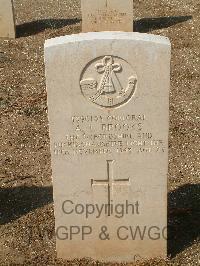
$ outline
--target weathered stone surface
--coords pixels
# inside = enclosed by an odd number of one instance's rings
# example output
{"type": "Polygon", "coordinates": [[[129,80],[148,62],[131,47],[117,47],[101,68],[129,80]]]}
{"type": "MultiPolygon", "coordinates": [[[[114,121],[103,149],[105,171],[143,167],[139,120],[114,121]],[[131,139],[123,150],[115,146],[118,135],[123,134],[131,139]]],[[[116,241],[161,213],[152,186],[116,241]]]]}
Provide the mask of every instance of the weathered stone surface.
{"type": "Polygon", "coordinates": [[[117,0],[81,0],[82,18],[82,31],[85,32],[111,31],[120,31],[133,32],[133,0],[123,0],[125,1],[117,0]]]}
{"type": "Polygon", "coordinates": [[[106,261],[133,261],[140,258],[147,258],[166,255],[167,196],[168,142],[170,63],[170,42],[166,37],[135,33],[109,32],[100,33],[90,33],[68,36],[47,40],[45,44],[45,57],[51,149],[57,243],[57,252],[59,257],[69,259],[85,257],[106,261]],[[104,240],[108,232],[109,239],[104,240]],[[106,230],[106,234],[100,232],[106,230]]]}
{"type": "Polygon", "coordinates": [[[15,23],[14,18],[13,1],[11,0],[0,0],[0,38],[15,38],[15,23]]]}

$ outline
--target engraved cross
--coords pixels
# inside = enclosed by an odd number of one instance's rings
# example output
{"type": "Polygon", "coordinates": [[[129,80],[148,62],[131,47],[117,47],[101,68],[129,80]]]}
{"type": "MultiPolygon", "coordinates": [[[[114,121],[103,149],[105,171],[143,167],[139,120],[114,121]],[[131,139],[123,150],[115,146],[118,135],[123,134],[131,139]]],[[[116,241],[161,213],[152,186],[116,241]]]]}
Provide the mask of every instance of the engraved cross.
{"type": "Polygon", "coordinates": [[[97,180],[91,179],[91,185],[92,187],[96,185],[100,186],[102,185],[107,186],[108,196],[108,216],[110,216],[111,197],[113,186],[114,185],[130,185],[130,180],[129,178],[125,179],[115,179],[113,176],[113,163],[116,161],[112,160],[107,160],[107,179],[101,180],[97,180]]]}

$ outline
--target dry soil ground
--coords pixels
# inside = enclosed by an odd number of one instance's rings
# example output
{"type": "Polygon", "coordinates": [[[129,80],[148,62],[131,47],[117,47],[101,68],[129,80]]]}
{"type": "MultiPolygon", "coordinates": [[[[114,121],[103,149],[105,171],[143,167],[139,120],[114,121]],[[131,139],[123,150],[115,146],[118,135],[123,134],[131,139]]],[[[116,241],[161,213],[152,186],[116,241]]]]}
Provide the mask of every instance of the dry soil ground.
{"type": "MultiPolygon", "coordinates": [[[[103,265],[100,263],[86,260],[69,263],[56,259],[55,247],[54,226],[48,129],[43,53],[44,40],[52,37],[80,32],[81,20],[80,1],[76,0],[14,0],[17,25],[17,40],[0,40],[0,82],[1,140],[0,202],[0,216],[1,220],[0,235],[0,265],[103,265]]],[[[141,265],[200,265],[200,244],[199,240],[200,232],[199,220],[200,214],[200,197],[198,139],[199,93],[200,82],[199,77],[200,66],[199,61],[200,47],[200,0],[150,0],[146,1],[134,0],[135,30],[168,36],[172,44],[172,52],[170,104],[170,145],[169,168],[169,232],[170,238],[168,247],[169,261],[153,261],[144,263],[141,265]]]]}

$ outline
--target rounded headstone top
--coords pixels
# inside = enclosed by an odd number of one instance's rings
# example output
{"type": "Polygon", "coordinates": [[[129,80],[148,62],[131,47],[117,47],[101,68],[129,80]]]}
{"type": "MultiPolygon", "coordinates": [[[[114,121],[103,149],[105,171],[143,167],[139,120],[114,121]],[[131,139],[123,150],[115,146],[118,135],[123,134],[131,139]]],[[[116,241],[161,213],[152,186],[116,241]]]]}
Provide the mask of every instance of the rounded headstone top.
{"type": "Polygon", "coordinates": [[[143,33],[133,32],[119,32],[113,31],[115,32],[110,32],[104,31],[106,32],[93,32],[76,34],[68,35],[54,38],[46,40],[45,43],[45,48],[46,48],[54,46],[61,45],[69,43],[74,43],[83,41],[102,40],[111,40],[109,39],[118,40],[126,40],[145,41],[150,42],[157,43],[170,46],[170,41],[167,37],[156,35],[143,33]]]}

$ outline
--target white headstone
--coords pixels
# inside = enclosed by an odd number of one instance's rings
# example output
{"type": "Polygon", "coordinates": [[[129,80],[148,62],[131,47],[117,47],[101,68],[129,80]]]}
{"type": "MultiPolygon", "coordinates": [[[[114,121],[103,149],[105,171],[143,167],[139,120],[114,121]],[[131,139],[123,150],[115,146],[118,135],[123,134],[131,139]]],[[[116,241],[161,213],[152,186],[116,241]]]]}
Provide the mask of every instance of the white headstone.
{"type": "Polygon", "coordinates": [[[0,38],[15,38],[15,23],[14,16],[13,1],[11,0],[0,0],[0,38]]]}
{"type": "Polygon", "coordinates": [[[123,0],[125,1],[119,0],[81,0],[82,20],[82,31],[85,32],[111,31],[120,31],[133,32],[133,0],[123,0]]]}
{"type": "Polygon", "coordinates": [[[168,145],[170,68],[170,43],[167,38],[158,36],[136,33],[108,32],[99,33],[85,33],[52,39],[45,42],[45,57],[51,149],[55,212],[55,219],[58,257],[69,259],[88,257],[104,261],[133,261],[137,258],[149,258],[166,255],[167,197],[168,145]]]}

